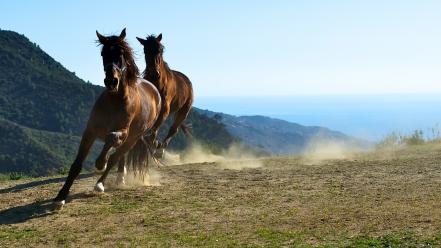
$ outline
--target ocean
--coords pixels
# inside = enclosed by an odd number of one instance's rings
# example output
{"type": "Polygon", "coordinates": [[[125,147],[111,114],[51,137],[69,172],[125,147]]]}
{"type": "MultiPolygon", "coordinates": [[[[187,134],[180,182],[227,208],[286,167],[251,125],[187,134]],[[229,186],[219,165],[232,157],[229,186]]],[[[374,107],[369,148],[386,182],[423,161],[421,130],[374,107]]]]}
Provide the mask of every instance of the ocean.
{"type": "Polygon", "coordinates": [[[357,137],[374,141],[378,141],[393,132],[408,134],[416,130],[423,130],[425,137],[430,137],[441,128],[441,95],[435,94],[418,95],[414,94],[401,95],[385,94],[383,95],[346,95],[284,96],[221,97],[196,97],[194,106],[203,109],[235,115],[262,115],[277,118],[307,126],[322,126],[357,137]]]}

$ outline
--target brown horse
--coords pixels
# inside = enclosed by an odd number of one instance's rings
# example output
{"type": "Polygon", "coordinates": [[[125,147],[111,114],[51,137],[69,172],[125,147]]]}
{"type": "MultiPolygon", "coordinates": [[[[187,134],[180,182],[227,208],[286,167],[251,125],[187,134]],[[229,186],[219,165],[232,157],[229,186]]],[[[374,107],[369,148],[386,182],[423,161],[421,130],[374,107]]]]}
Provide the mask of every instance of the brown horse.
{"type": "Polygon", "coordinates": [[[168,65],[163,59],[163,55],[164,47],[161,43],[162,37],[162,34],[156,37],[151,35],[144,39],[136,37],[143,46],[145,55],[146,67],[143,78],[153,83],[158,89],[160,93],[162,101],[161,111],[159,115],[158,119],[153,128],[153,133],[151,139],[156,142],[158,131],[161,125],[169,115],[175,113],[174,121],[168,132],[167,136],[162,143],[157,143],[156,148],[158,149],[155,156],[162,157],[165,149],[171,140],[177,133],[180,126],[186,135],[190,135],[188,128],[183,123],[191,109],[193,101],[193,90],[191,82],[186,75],[178,71],[171,70],[168,65]]]}
{"type": "Polygon", "coordinates": [[[97,138],[105,141],[102,151],[96,161],[96,170],[104,172],[97,182],[94,190],[104,191],[104,182],[110,170],[129,150],[139,148],[144,154],[148,152],[142,138],[154,125],[159,115],[161,103],[161,97],[155,86],[146,80],[138,78],[139,72],[133,58],[133,53],[125,39],[126,33],[124,29],[119,36],[103,36],[97,32],[98,39],[102,47],[101,53],[105,74],[104,84],[106,88],[94,105],[81,141],[78,153],[75,160],[71,166],[66,182],[54,200],[57,206],[61,207],[64,203],[73,182],[80,172],[84,161],[92,145],[97,138]],[[112,147],[116,150],[109,157],[108,152],[112,147]]]}

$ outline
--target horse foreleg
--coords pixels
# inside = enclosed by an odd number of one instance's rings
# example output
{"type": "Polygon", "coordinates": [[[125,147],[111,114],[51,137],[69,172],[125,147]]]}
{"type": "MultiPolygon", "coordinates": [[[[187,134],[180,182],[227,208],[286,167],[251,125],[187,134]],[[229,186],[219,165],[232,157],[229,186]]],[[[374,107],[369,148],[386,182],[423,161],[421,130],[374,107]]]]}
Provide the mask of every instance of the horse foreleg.
{"type": "Polygon", "coordinates": [[[60,207],[65,204],[65,200],[73,183],[75,179],[81,171],[82,165],[88,154],[88,153],[96,138],[93,132],[86,130],[83,135],[81,141],[77,155],[73,163],[70,168],[68,176],[63,186],[54,200],[55,204],[56,204],[60,207]]]}
{"type": "Polygon", "coordinates": [[[112,148],[116,148],[120,146],[124,143],[124,142],[127,137],[127,132],[126,128],[121,130],[112,132],[107,135],[105,139],[105,143],[103,147],[101,152],[96,160],[95,164],[96,170],[97,173],[101,173],[105,170],[107,166],[107,162],[109,158],[109,150],[112,148]]]}
{"type": "Polygon", "coordinates": [[[117,148],[115,152],[111,155],[110,156],[108,161],[108,165],[103,174],[99,179],[95,187],[95,190],[99,192],[104,192],[104,182],[113,166],[118,163],[123,156],[135,145],[137,140],[136,138],[131,138],[133,139],[127,139],[122,145],[117,148]]]}

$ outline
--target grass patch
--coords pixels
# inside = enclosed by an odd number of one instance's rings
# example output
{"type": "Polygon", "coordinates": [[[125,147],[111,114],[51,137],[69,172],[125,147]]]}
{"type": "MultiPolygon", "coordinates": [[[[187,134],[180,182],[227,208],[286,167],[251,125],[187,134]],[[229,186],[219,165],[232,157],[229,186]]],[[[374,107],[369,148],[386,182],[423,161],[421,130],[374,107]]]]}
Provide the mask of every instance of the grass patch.
{"type": "Polygon", "coordinates": [[[18,180],[23,179],[27,179],[34,178],[29,176],[23,173],[17,172],[12,172],[10,173],[0,173],[0,182],[5,181],[18,180]]]}
{"type": "Polygon", "coordinates": [[[234,247],[239,246],[239,245],[238,241],[230,238],[225,235],[217,234],[189,234],[185,233],[183,234],[179,234],[177,235],[178,243],[179,245],[183,245],[191,247],[234,247]]]}
{"type": "Polygon", "coordinates": [[[435,235],[428,238],[423,237],[419,236],[412,232],[406,232],[402,233],[394,233],[382,236],[375,237],[369,236],[364,235],[351,238],[345,241],[338,241],[334,243],[325,244],[317,247],[346,247],[369,248],[397,248],[406,247],[410,248],[429,247],[440,247],[441,243],[441,234],[435,235]]]}
{"type": "Polygon", "coordinates": [[[290,246],[301,243],[303,239],[303,235],[299,233],[295,232],[278,230],[274,230],[265,228],[263,229],[258,229],[256,232],[260,239],[264,241],[265,246],[270,247],[277,247],[290,245],[290,246]]]}
{"type": "Polygon", "coordinates": [[[136,201],[132,199],[113,199],[109,207],[108,206],[108,211],[111,213],[124,213],[131,212],[136,209],[138,209],[142,207],[142,203],[138,201],[136,201]]]}
{"type": "Polygon", "coordinates": [[[2,182],[10,180],[9,175],[9,174],[0,173],[0,182],[2,182]]]}
{"type": "Polygon", "coordinates": [[[31,228],[22,229],[18,229],[12,228],[10,229],[1,229],[0,232],[0,240],[6,240],[13,241],[27,239],[32,239],[37,238],[41,236],[41,232],[39,230],[31,228]]]}
{"type": "Polygon", "coordinates": [[[63,232],[65,231],[58,233],[55,235],[55,239],[58,245],[64,245],[65,247],[70,245],[69,244],[75,243],[76,237],[73,233],[69,232],[63,232]]]}

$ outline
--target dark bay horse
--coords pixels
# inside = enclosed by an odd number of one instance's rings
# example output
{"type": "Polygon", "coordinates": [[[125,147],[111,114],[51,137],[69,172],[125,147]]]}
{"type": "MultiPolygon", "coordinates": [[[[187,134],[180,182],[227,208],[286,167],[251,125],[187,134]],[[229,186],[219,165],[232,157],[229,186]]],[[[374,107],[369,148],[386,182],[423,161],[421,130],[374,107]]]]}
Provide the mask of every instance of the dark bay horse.
{"type": "Polygon", "coordinates": [[[92,145],[97,138],[105,141],[102,152],[97,159],[95,164],[97,171],[105,171],[96,183],[95,190],[104,191],[104,182],[111,168],[130,150],[139,148],[139,152],[148,153],[142,137],[146,135],[156,122],[160,112],[161,102],[160,94],[154,85],[144,79],[138,78],[139,72],[134,60],[132,51],[125,39],[126,33],[124,29],[119,36],[103,36],[97,32],[99,42],[102,46],[101,54],[105,73],[104,83],[106,87],[105,91],[100,95],[92,110],[85,130],[83,134],[78,153],[71,167],[65,183],[54,200],[55,204],[60,207],[64,204],[73,182],[80,172],[84,161],[92,145]],[[116,150],[109,157],[108,152],[112,147],[116,150]]]}
{"type": "Polygon", "coordinates": [[[171,140],[177,133],[179,127],[183,130],[186,135],[190,135],[188,128],[183,123],[191,109],[193,101],[193,90],[191,82],[186,75],[178,71],[171,70],[168,65],[163,59],[163,55],[164,47],[161,43],[162,37],[161,33],[158,37],[151,35],[144,39],[137,37],[138,41],[142,44],[144,48],[146,67],[143,78],[154,84],[159,91],[162,99],[161,111],[159,115],[158,119],[153,128],[152,140],[156,141],[158,131],[161,125],[167,118],[171,114],[175,113],[175,117],[166,137],[163,142],[156,145],[157,151],[156,155],[162,158],[164,150],[168,145],[171,140]]]}

